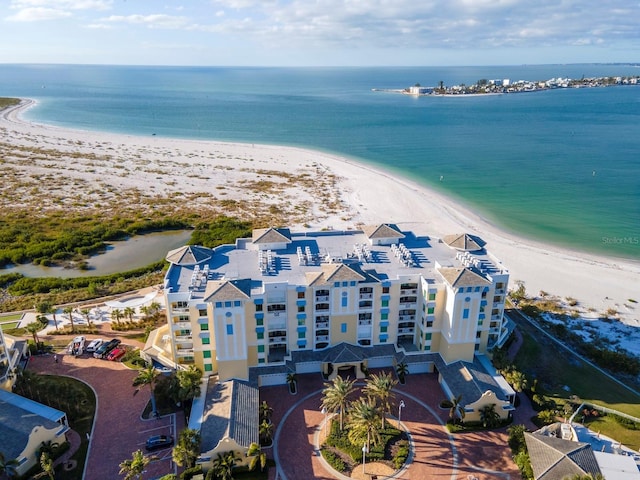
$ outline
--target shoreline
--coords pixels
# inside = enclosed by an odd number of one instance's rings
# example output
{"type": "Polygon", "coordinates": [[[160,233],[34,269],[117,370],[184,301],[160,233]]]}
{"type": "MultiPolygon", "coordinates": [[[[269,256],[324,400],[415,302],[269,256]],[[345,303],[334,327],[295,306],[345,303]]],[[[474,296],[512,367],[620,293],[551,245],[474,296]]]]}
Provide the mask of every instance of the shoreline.
{"type": "MultiPolygon", "coordinates": [[[[72,174],[80,179],[109,181],[123,188],[155,188],[155,194],[167,196],[176,191],[207,192],[245,182],[260,164],[275,176],[304,172],[316,175],[318,179],[335,178],[325,185],[340,203],[330,207],[317,203],[318,197],[295,185],[270,197],[255,198],[260,205],[271,202],[298,202],[308,206],[311,221],[289,225],[294,230],[305,230],[304,224],[309,223],[312,229],[330,228],[339,229],[355,228],[363,224],[390,222],[421,235],[436,237],[465,232],[480,236],[487,244],[487,251],[497,257],[510,272],[512,289],[516,280],[523,280],[529,295],[537,295],[542,289],[552,295],[576,298],[583,309],[594,308],[594,317],[611,307],[619,311],[621,320],[629,325],[640,326],[640,311],[624,307],[630,298],[639,301],[640,263],[633,260],[575,251],[521,237],[503,230],[474,212],[472,208],[429,187],[397,174],[347,157],[297,147],[172,138],[156,136],[147,137],[104,132],[78,130],[26,121],[21,118],[22,112],[37,105],[36,101],[23,99],[19,105],[5,109],[0,116],[0,127],[16,133],[8,136],[13,144],[53,148],[63,151],[93,152],[111,150],[116,145],[122,156],[100,166],[88,159],[74,158],[72,174]],[[177,187],[159,181],[152,168],[144,169],[147,164],[163,169],[177,179],[177,187]],[[123,164],[136,176],[132,179],[122,175],[123,164]],[[194,170],[190,176],[185,173],[192,165],[194,170]]],[[[228,192],[228,198],[244,202],[251,193],[248,188],[228,192]]],[[[40,166],[19,164],[24,174],[42,173],[40,166]]]]}

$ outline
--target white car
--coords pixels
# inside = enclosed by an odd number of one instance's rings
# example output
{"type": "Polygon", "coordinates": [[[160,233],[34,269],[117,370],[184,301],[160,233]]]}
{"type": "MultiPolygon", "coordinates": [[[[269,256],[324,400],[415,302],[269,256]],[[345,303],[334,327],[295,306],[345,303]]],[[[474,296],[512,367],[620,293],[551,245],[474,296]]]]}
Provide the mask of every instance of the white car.
{"type": "Polygon", "coordinates": [[[96,351],[98,347],[104,343],[104,340],[100,338],[92,340],[87,346],[86,349],[87,354],[88,353],[92,353],[96,351]]]}
{"type": "Polygon", "coordinates": [[[78,336],[76,337],[75,337],[70,345],[68,350],[70,354],[76,355],[80,355],[84,352],[85,344],[85,337],[83,336],[78,336]]]}

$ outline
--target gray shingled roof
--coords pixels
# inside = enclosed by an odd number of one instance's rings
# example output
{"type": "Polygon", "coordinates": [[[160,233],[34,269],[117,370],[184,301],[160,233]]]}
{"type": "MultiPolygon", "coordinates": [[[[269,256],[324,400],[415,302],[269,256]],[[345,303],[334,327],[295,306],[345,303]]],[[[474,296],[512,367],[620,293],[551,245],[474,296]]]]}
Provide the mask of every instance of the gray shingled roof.
{"type": "Polygon", "coordinates": [[[48,429],[63,427],[58,421],[65,416],[65,413],[20,396],[0,389],[0,437],[3,445],[2,452],[7,460],[16,458],[24,449],[34,428],[42,426],[48,429]]]}
{"type": "Polygon", "coordinates": [[[448,235],[443,238],[444,243],[451,247],[461,251],[467,251],[472,252],[481,250],[485,244],[480,238],[464,233],[462,234],[458,234],[448,235]]]}
{"type": "Polygon", "coordinates": [[[491,282],[482,276],[465,267],[461,268],[448,267],[446,268],[440,268],[438,271],[447,282],[454,288],[470,286],[491,285],[491,282]]]}
{"type": "Polygon", "coordinates": [[[223,382],[209,382],[207,390],[201,429],[201,452],[206,452],[216,447],[223,438],[233,439],[240,445],[247,447],[252,443],[259,443],[259,401],[258,388],[248,382],[234,379],[223,382]]]}
{"type": "Polygon", "coordinates": [[[579,474],[584,475],[590,473],[595,475],[601,472],[590,444],[572,441],[541,434],[525,432],[525,439],[535,479],[540,480],[561,480],[568,476],[579,474]]]}
{"type": "Polygon", "coordinates": [[[264,229],[257,229],[253,230],[252,235],[252,241],[254,244],[275,243],[280,243],[284,242],[289,243],[291,242],[291,235],[289,229],[281,228],[268,228],[264,229]]]}
{"type": "Polygon", "coordinates": [[[207,248],[199,246],[188,245],[169,251],[166,257],[167,261],[173,264],[184,266],[198,264],[210,259],[213,255],[213,251],[207,248]]]}
{"type": "Polygon", "coordinates": [[[212,281],[208,282],[204,297],[204,301],[213,301],[211,300],[222,301],[229,300],[246,299],[250,298],[251,280],[234,280],[232,281],[212,281]]]}
{"type": "Polygon", "coordinates": [[[380,224],[382,225],[365,226],[361,229],[369,239],[385,238],[386,239],[394,238],[399,239],[406,237],[399,229],[396,225],[390,224],[380,224]]]}
{"type": "Polygon", "coordinates": [[[506,400],[505,394],[490,374],[486,372],[481,363],[474,357],[474,363],[459,361],[447,365],[442,361],[436,361],[436,366],[444,378],[452,394],[456,396],[462,395],[462,404],[469,404],[476,401],[488,390],[493,391],[500,400],[506,400]]]}
{"type": "Polygon", "coordinates": [[[332,282],[351,281],[363,281],[367,278],[345,264],[337,263],[332,264],[321,264],[321,272],[311,272],[306,276],[310,286],[317,285],[326,285],[334,283],[332,282]]]}

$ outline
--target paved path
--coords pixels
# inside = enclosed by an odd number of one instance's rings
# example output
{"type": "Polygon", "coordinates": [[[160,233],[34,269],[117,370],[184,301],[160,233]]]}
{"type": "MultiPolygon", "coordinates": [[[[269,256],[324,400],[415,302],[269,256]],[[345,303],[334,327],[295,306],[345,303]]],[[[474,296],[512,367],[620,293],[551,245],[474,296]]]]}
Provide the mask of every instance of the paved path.
{"type": "MultiPolygon", "coordinates": [[[[444,426],[448,412],[439,408],[437,404],[445,397],[434,374],[408,375],[406,385],[397,385],[396,400],[404,399],[405,407],[402,412],[402,421],[411,433],[414,444],[414,461],[395,478],[406,479],[466,479],[469,474],[480,480],[499,479],[517,479],[521,476],[511,458],[511,453],[507,443],[507,435],[504,430],[450,435],[444,426]]],[[[287,385],[262,388],[260,392],[261,400],[266,400],[274,410],[272,420],[276,426],[275,445],[270,453],[272,457],[279,459],[280,478],[291,480],[314,478],[325,480],[341,477],[328,470],[315,449],[314,438],[325,418],[321,411],[321,391],[324,383],[318,374],[298,375],[298,395],[289,395],[287,385]]]]}
{"type": "MultiPolygon", "coordinates": [[[[185,427],[182,414],[168,416],[157,420],[146,421],[141,419],[141,414],[149,399],[149,388],[143,388],[136,394],[136,388],[131,385],[137,373],[120,363],[96,359],[87,355],[77,357],[58,353],[58,363],[53,362],[53,355],[33,356],[29,362],[28,369],[38,373],[65,375],[84,381],[92,387],[97,395],[97,410],[85,470],[84,480],[120,479],[119,464],[124,460],[131,458],[131,453],[138,449],[144,450],[144,444],[147,437],[158,434],[175,434],[177,421],[178,431],[185,427]]],[[[173,467],[170,463],[171,449],[155,452],[158,459],[149,465],[144,478],[152,478],[161,474],[173,472],[173,467]]]]}

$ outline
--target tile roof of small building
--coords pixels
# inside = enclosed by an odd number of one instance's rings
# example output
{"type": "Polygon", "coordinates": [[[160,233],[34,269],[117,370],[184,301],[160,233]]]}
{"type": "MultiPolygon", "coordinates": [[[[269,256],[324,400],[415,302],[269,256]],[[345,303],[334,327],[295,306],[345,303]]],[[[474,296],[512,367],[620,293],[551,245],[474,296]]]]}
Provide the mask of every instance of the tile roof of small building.
{"type": "Polygon", "coordinates": [[[169,251],[165,259],[172,264],[185,266],[190,265],[195,265],[203,262],[211,258],[213,252],[210,249],[203,247],[191,245],[188,245],[169,251]]]}
{"type": "Polygon", "coordinates": [[[493,391],[500,400],[506,400],[506,396],[502,389],[493,378],[484,368],[478,359],[475,356],[473,363],[462,361],[457,361],[450,364],[446,364],[438,358],[435,365],[446,379],[446,382],[452,392],[455,396],[462,395],[462,404],[469,404],[476,401],[488,390],[493,391]]]}
{"type": "Polygon", "coordinates": [[[258,388],[248,382],[234,379],[223,382],[209,382],[207,389],[206,397],[201,428],[201,451],[206,452],[215,448],[222,439],[227,438],[233,439],[240,445],[247,447],[252,443],[259,441],[259,401],[258,388]]]}
{"type": "Polygon", "coordinates": [[[291,235],[289,229],[281,228],[267,228],[263,229],[257,229],[253,230],[252,235],[252,243],[256,244],[273,243],[280,243],[284,242],[289,243],[291,242],[291,235]]]}
{"type": "Polygon", "coordinates": [[[466,267],[459,268],[451,267],[447,267],[445,268],[440,268],[438,271],[441,275],[453,288],[470,286],[489,285],[492,283],[482,276],[466,267]]]}
{"type": "Polygon", "coordinates": [[[444,242],[451,247],[461,251],[467,251],[471,252],[478,251],[482,250],[485,244],[480,238],[464,233],[462,234],[458,234],[448,235],[442,238],[444,242]]]}
{"type": "Polygon", "coordinates": [[[390,224],[384,224],[361,227],[366,236],[370,239],[374,239],[385,238],[385,239],[392,238],[400,239],[405,237],[405,236],[396,225],[390,224]]]}
{"type": "Polygon", "coordinates": [[[590,444],[534,433],[525,432],[525,439],[535,479],[540,480],[560,480],[572,475],[599,474],[601,472],[590,444]]]}

